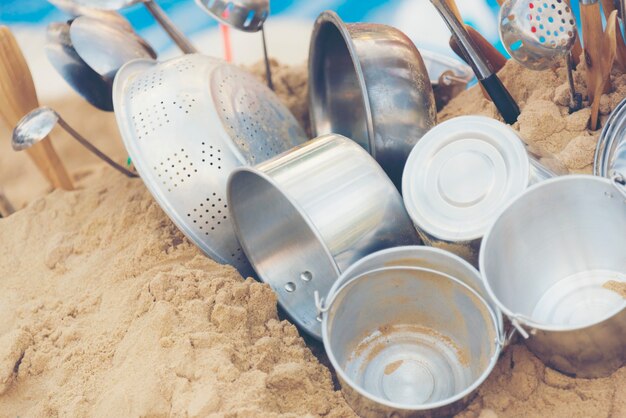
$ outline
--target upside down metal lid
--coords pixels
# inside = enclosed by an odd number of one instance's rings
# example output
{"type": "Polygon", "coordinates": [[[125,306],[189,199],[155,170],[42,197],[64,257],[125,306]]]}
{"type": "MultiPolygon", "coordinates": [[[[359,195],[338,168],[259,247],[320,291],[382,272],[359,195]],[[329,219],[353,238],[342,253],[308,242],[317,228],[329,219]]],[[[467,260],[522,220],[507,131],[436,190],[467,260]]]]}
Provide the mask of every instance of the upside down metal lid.
{"type": "Polygon", "coordinates": [[[407,211],[418,228],[435,238],[448,241],[466,241],[481,238],[489,225],[505,205],[526,188],[529,182],[530,162],[524,145],[516,133],[505,124],[490,118],[479,116],[465,116],[452,119],[438,125],[421,138],[411,152],[404,171],[402,190],[407,211]]]}
{"type": "Polygon", "coordinates": [[[594,174],[598,176],[609,177],[619,173],[626,178],[626,99],[624,99],[612,112],[603,129],[597,145],[594,164],[594,174]]]}

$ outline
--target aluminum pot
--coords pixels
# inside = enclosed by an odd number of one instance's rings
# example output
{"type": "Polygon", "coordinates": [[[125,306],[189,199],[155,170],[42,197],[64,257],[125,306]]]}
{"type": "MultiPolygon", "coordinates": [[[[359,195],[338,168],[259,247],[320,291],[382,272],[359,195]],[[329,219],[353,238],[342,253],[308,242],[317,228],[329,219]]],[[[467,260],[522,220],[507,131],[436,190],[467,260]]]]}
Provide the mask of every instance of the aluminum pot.
{"type": "Polygon", "coordinates": [[[331,288],[325,299],[330,299],[340,288],[353,278],[369,271],[387,267],[417,267],[429,269],[451,276],[467,285],[485,299],[497,320],[503,345],[505,340],[503,320],[502,315],[497,305],[491,300],[479,271],[465,260],[452,253],[438,248],[423,246],[400,246],[375,252],[361,259],[345,270],[331,288]]]}
{"type": "Polygon", "coordinates": [[[326,294],[340,273],[360,258],[381,249],[402,245],[413,245],[420,242],[402,203],[401,196],[379,165],[356,143],[338,134],[320,137],[264,163],[251,167],[237,169],[230,176],[228,187],[228,204],[235,230],[244,251],[261,280],[269,284],[277,294],[279,302],[297,325],[317,338],[321,338],[321,330],[316,311],[314,292],[326,294]]]}
{"type": "Polygon", "coordinates": [[[608,285],[626,282],[626,189],[621,185],[600,177],[577,175],[555,178],[534,186],[510,203],[486,233],[481,246],[480,266],[489,294],[525,338],[529,349],[551,367],[576,377],[593,378],[606,376],[625,364],[626,352],[626,301],[619,293],[612,291],[608,285]]]}
{"type": "Polygon", "coordinates": [[[529,186],[553,176],[551,172],[529,156],[522,141],[510,127],[496,120],[481,116],[464,116],[451,119],[440,124],[427,133],[416,145],[408,158],[403,177],[403,196],[406,208],[423,240],[426,244],[448,250],[462,257],[474,265],[478,265],[478,253],[481,239],[489,226],[505,206],[529,186]]]}
{"type": "Polygon", "coordinates": [[[382,416],[405,417],[426,416],[430,417],[451,416],[465,408],[480,384],[487,378],[497,361],[501,348],[497,320],[486,301],[471,287],[447,274],[423,267],[401,267],[395,266],[368,271],[349,280],[330,298],[322,313],[322,332],[325,349],[339,379],[344,397],[360,417],[377,417],[382,416]]]}
{"type": "Polygon", "coordinates": [[[411,41],[399,30],[385,25],[360,23],[346,24],[334,12],[325,11],[316,19],[311,40],[309,54],[309,101],[311,126],[314,136],[331,133],[337,133],[353,139],[375,158],[399,189],[404,164],[413,146],[426,132],[436,124],[436,106],[429,77],[419,52],[411,41]]]}

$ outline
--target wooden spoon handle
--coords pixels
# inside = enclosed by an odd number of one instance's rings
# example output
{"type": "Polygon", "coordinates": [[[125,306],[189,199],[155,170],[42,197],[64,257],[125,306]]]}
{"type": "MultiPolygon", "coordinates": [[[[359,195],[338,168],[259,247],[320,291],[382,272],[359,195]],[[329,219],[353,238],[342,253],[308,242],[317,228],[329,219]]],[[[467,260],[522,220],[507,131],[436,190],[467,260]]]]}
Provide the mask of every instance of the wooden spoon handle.
{"type": "Polygon", "coordinates": [[[583,35],[584,53],[587,70],[587,94],[590,102],[593,103],[596,95],[596,87],[602,80],[602,68],[603,40],[604,36],[602,28],[602,23],[600,11],[600,6],[598,2],[590,4],[580,4],[583,35]]]}
{"type": "MultiPolygon", "coordinates": [[[[25,114],[39,106],[38,100],[30,71],[22,53],[11,31],[5,26],[0,26],[0,115],[12,129],[25,114]]],[[[55,151],[49,138],[45,139],[27,149],[27,153],[44,175],[54,187],[69,190],[73,189],[72,181],[55,151]]]]}
{"type": "Polygon", "coordinates": [[[603,35],[603,48],[601,56],[601,60],[599,64],[601,77],[599,81],[595,86],[594,97],[591,108],[591,129],[596,130],[598,127],[599,109],[601,96],[610,83],[610,74],[614,63],[618,54],[618,40],[616,34],[619,31],[617,14],[617,10],[613,10],[607,19],[607,25],[603,35]]]}
{"type": "Polygon", "coordinates": [[[625,73],[626,69],[626,43],[623,36],[619,26],[618,17],[618,13],[614,5],[613,0],[602,0],[602,9],[604,13],[605,18],[607,22],[607,29],[609,24],[609,20],[615,19],[615,31],[616,61],[620,70],[625,73]],[[612,15],[615,10],[615,17],[612,17],[612,15]]]}
{"type": "MultiPolygon", "coordinates": [[[[491,67],[494,72],[498,72],[506,63],[507,59],[488,41],[477,31],[473,28],[467,25],[464,26],[468,33],[468,34],[491,67]]],[[[457,6],[455,0],[444,0],[445,2],[450,8],[459,22],[464,22],[457,6]]],[[[465,58],[455,38],[451,36],[449,43],[450,46],[455,53],[465,61],[465,58]]],[[[484,97],[490,100],[489,96],[481,84],[481,87],[484,97]]]]}
{"type": "MultiPolygon", "coordinates": [[[[574,65],[574,69],[580,62],[580,58],[583,52],[581,43],[580,36],[577,36],[575,43],[571,51],[574,65]]],[[[569,0],[565,0],[567,4],[567,5],[571,7],[571,1],[569,0]]]]}

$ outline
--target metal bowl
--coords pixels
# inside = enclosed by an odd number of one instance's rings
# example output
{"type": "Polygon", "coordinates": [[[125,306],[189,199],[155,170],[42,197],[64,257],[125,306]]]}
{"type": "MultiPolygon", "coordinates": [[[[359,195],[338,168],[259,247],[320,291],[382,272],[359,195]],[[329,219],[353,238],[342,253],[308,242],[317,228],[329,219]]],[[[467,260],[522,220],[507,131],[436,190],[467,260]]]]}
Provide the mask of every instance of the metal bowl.
{"type": "Polygon", "coordinates": [[[626,282],[626,188],[601,177],[573,175],[548,180],[532,187],[508,205],[487,232],[482,243],[480,255],[480,266],[489,294],[525,338],[529,349],[551,367],[576,377],[593,378],[606,376],[624,365],[626,358],[625,342],[626,330],[626,300],[618,293],[606,288],[608,281],[626,282]]]}
{"type": "Polygon", "coordinates": [[[314,298],[315,291],[325,296],[341,272],[362,257],[379,250],[396,246],[419,244],[419,239],[404,208],[400,194],[377,163],[354,142],[339,135],[327,135],[314,140],[257,166],[236,169],[230,177],[228,188],[228,205],[237,235],[244,251],[261,280],[269,284],[277,294],[279,302],[296,324],[317,338],[322,338],[314,298]]]}
{"type": "Polygon", "coordinates": [[[360,417],[378,417],[382,416],[405,417],[426,416],[430,417],[451,416],[461,411],[471,399],[479,385],[487,378],[497,361],[501,348],[497,320],[485,300],[474,290],[456,278],[428,268],[393,266],[369,271],[353,278],[343,285],[330,299],[322,314],[322,332],[325,349],[340,381],[345,398],[360,417]]]}
{"type": "Polygon", "coordinates": [[[411,41],[399,30],[385,25],[360,23],[346,24],[333,12],[325,11],[317,18],[311,39],[309,55],[309,97],[311,125],[314,136],[331,133],[341,134],[356,141],[376,159],[399,189],[405,162],[413,146],[436,122],[436,106],[429,77],[419,52],[411,41]]]}

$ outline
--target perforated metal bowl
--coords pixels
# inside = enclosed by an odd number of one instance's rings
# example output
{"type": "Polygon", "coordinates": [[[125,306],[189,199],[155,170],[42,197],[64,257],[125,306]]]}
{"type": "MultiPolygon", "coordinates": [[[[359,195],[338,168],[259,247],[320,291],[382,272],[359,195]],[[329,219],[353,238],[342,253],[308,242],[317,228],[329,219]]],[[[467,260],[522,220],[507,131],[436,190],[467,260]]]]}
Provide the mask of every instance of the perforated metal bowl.
{"type": "Polygon", "coordinates": [[[229,174],[237,167],[259,163],[304,142],[306,137],[298,122],[273,92],[245,71],[220,60],[192,53],[161,63],[149,60],[132,61],[121,68],[115,79],[113,96],[116,118],[126,147],[140,176],[161,207],[184,234],[214,260],[234,265],[242,275],[252,274],[252,270],[238,243],[233,230],[226,200],[226,184],[229,174]]]}

